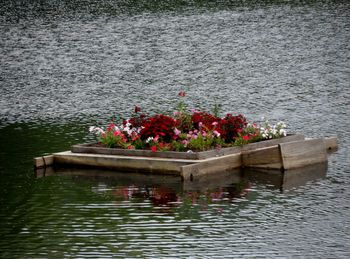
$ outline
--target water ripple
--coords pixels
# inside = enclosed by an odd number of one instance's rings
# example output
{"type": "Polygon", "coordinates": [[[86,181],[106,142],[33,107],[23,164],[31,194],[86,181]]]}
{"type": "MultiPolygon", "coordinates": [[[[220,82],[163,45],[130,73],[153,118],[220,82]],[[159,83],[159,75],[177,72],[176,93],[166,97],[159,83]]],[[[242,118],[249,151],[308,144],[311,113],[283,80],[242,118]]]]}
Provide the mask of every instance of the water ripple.
{"type": "MultiPolygon", "coordinates": [[[[189,5],[183,11],[163,12],[160,4],[150,5],[155,1],[97,1],[61,1],[61,11],[54,11],[58,1],[29,1],[20,6],[14,0],[0,6],[0,171],[2,178],[0,185],[0,258],[7,258],[147,258],[246,258],[265,257],[350,258],[349,130],[350,102],[349,70],[349,35],[350,7],[346,1],[321,1],[303,6],[298,2],[260,4],[246,0],[240,5],[221,1],[215,7],[205,0],[198,10],[189,5]],[[289,188],[282,188],[274,181],[266,181],[266,175],[257,179],[238,176],[235,182],[219,183],[214,187],[187,189],[179,179],[138,176],[140,181],[117,172],[61,172],[36,179],[32,173],[32,157],[68,149],[71,144],[91,140],[87,133],[88,126],[105,122],[112,117],[131,114],[134,103],[140,105],[145,112],[171,111],[177,102],[176,95],[181,88],[186,90],[187,106],[211,110],[216,101],[222,105],[222,112],[242,113],[252,120],[260,120],[264,116],[276,120],[285,120],[291,132],[303,132],[309,137],[338,134],[339,150],[329,156],[328,170],[323,175],[289,188]],[[128,16],[122,3],[145,8],[128,16]]],[[[172,5],[168,1],[161,1],[164,8],[172,5]]]]}

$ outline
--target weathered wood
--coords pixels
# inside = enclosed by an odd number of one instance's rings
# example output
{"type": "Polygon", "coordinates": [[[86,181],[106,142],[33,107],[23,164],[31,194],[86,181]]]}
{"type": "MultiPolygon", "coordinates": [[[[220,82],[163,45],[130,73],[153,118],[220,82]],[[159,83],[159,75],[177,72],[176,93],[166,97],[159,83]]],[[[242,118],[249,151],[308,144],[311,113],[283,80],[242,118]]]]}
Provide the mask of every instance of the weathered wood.
{"type": "Polygon", "coordinates": [[[153,152],[150,150],[132,150],[117,148],[111,148],[94,146],[97,144],[95,143],[90,143],[86,144],[73,145],[70,150],[74,153],[104,154],[109,155],[131,156],[150,157],[166,158],[183,159],[204,159],[212,157],[221,156],[232,154],[239,153],[241,149],[240,147],[231,147],[218,149],[214,149],[200,152],[187,152],[165,151],[159,151],[153,152]]]}
{"type": "Polygon", "coordinates": [[[159,158],[129,156],[104,155],[98,154],[89,154],[73,153],[69,151],[58,153],[54,154],[55,159],[55,163],[60,164],[67,164],[88,166],[95,167],[109,168],[116,169],[124,171],[143,172],[155,172],[165,174],[175,174],[179,175],[181,166],[199,162],[202,160],[194,160],[159,158]]]}
{"type": "Polygon", "coordinates": [[[331,137],[329,137],[324,139],[325,143],[325,146],[328,151],[335,150],[338,148],[337,137],[335,136],[331,137]]]}
{"type": "Polygon", "coordinates": [[[220,157],[210,158],[207,159],[195,164],[183,166],[181,168],[181,176],[184,181],[191,180],[195,178],[210,174],[216,173],[222,171],[226,171],[241,167],[241,154],[239,153],[220,157]]]}
{"type": "Polygon", "coordinates": [[[279,146],[275,145],[270,147],[260,148],[256,150],[246,151],[242,151],[242,166],[245,167],[254,167],[272,169],[281,169],[283,165],[279,146]]]}
{"type": "Polygon", "coordinates": [[[303,140],[305,137],[301,134],[288,135],[288,136],[276,139],[266,140],[258,142],[245,145],[241,147],[230,147],[210,150],[198,152],[187,152],[165,151],[159,151],[153,152],[150,150],[132,150],[117,148],[112,148],[102,147],[96,146],[96,143],[92,143],[73,145],[70,150],[74,153],[106,154],[107,155],[118,155],[131,156],[152,157],[171,158],[180,159],[204,159],[214,157],[223,156],[231,154],[237,154],[242,150],[246,151],[250,150],[254,150],[260,148],[272,146],[282,143],[300,140],[303,140]]]}
{"type": "Polygon", "coordinates": [[[291,142],[287,143],[283,143],[279,144],[281,152],[283,168],[287,170],[287,169],[291,169],[305,166],[318,163],[321,163],[327,160],[327,156],[324,139],[310,139],[308,140],[291,142]]]}
{"type": "Polygon", "coordinates": [[[302,134],[291,134],[293,135],[288,135],[285,137],[274,139],[261,141],[259,142],[252,143],[245,145],[242,146],[242,151],[249,151],[258,149],[268,147],[274,146],[279,144],[282,143],[297,141],[304,140],[305,138],[306,137],[302,134]]]}
{"type": "Polygon", "coordinates": [[[53,155],[49,155],[47,156],[43,156],[34,158],[34,167],[37,168],[41,168],[50,166],[54,164],[54,157],[53,155]]]}
{"type": "Polygon", "coordinates": [[[236,147],[190,153],[179,152],[152,152],[147,150],[128,150],[104,148],[107,153],[123,151],[123,155],[109,154],[95,154],[93,150],[89,151],[90,147],[85,145],[88,150],[86,153],[75,153],[70,151],[58,153],[48,156],[38,157],[34,159],[34,164],[35,168],[43,168],[54,164],[77,165],[92,167],[109,168],[114,170],[138,172],[147,172],[161,174],[171,174],[180,175],[185,180],[191,180],[225,171],[229,171],[235,168],[246,167],[265,169],[292,169],[326,161],[327,160],[326,149],[332,149],[338,146],[336,137],[324,139],[304,139],[304,135],[298,134],[283,138],[254,143],[241,147],[236,147]],[[166,157],[159,157],[164,153],[166,157]],[[127,154],[138,154],[134,156],[127,154]],[[147,156],[140,156],[145,153],[147,156]],[[173,153],[177,156],[172,157],[173,153]],[[176,157],[179,155],[184,158],[176,157]],[[188,159],[191,157],[195,159],[188,159]]]}

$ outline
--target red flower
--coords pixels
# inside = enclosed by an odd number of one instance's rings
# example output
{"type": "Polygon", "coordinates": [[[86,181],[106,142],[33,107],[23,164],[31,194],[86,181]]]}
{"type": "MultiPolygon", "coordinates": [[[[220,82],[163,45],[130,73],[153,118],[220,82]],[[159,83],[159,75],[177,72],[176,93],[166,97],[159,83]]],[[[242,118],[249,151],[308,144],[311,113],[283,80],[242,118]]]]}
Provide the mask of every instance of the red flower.
{"type": "Polygon", "coordinates": [[[243,138],[241,139],[245,140],[249,140],[249,136],[245,135],[241,137],[243,138]]]}
{"type": "Polygon", "coordinates": [[[185,97],[186,94],[185,91],[180,91],[178,95],[182,97],[185,97]]]}
{"type": "Polygon", "coordinates": [[[152,146],[151,149],[152,152],[156,152],[157,148],[156,146],[152,146]]]}
{"type": "Polygon", "coordinates": [[[174,129],[177,125],[177,121],[174,119],[168,116],[160,114],[157,114],[147,119],[142,123],[142,127],[143,127],[140,133],[141,139],[145,140],[149,137],[159,136],[163,139],[161,140],[168,142],[172,140],[174,135],[175,135],[174,130],[174,129]]]}
{"type": "Polygon", "coordinates": [[[246,118],[242,115],[234,116],[231,114],[227,114],[220,122],[220,127],[219,131],[226,142],[230,142],[233,139],[237,137],[239,132],[242,132],[242,129],[246,127],[247,123],[247,122],[246,118]]]}
{"type": "Polygon", "coordinates": [[[138,116],[132,117],[128,120],[124,120],[123,123],[124,128],[128,122],[129,123],[134,127],[138,128],[139,127],[143,124],[146,119],[146,115],[144,114],[138,114],[138,116]]]}
{"type": "Polygon", "coordinates": [[[135,105],[134,112],[137,113],[141,111],[141,108],[139,106],[135,105]]]}
{"type": "Polygon", "coordinates": [[[107,131],[110,132],[112,132],[115,128],[116,126],[113,122],[109,124],[107,128],[107,131]]]}
{"type": "Polygon", "coordinates": [[[210,114],[206,112],[194,112],[191,117],[194,127],[199,130],[200,129],[200,125],[204,126],[208,129],[210,130],[215,129],[213,128],[219,129],[218,125],[221,119],[210,114]]]}

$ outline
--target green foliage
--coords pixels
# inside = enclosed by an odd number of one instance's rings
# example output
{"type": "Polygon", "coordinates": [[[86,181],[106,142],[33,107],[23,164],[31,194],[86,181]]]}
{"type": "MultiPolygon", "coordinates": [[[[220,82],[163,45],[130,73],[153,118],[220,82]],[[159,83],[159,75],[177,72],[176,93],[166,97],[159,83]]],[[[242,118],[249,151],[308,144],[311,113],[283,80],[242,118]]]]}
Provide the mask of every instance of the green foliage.
{"type": "Polygon", "coordinates": [[[101,135],[100,139],[99,139],[102,144],[110,148],[116,147],[125,148],[129,148],[127,147],[131,144],[126,143],[125,139],[126,138],[121,135],[117,135],[112,131],[107,131],[105,134],[101,135]]]}
{"type": "Polygon", "coordinates": [[[217,99],[215,97],[215,103],[212,111],[214,116],[216,117],[220,117],[221,109],[222,105],[217,103],[217,99]]]}

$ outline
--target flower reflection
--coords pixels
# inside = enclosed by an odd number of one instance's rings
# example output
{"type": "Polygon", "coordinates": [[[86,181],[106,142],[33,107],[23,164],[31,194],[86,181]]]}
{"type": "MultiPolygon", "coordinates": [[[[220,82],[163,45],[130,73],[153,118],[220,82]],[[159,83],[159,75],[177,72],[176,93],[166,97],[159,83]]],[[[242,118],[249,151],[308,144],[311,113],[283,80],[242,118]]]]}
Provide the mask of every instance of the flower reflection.
{"type": "Polygon", "coordinates": [[[117,201],[123,202],[126,201],[138,203],[137,202],[149,201],[152,204],[154,208],[161,208],[168,209],[172,207],[177,207],[186,204],[195,205],[199,205],[203,208],[210,204],[221,203],[229,203],[236,199],[246,196],[250,189],[250,182],[244,181],[246,182],[234,183],[225,187],[219,187],[211,189],[198,189],[177,191],[172,188],[164,186],[156,186],[146,187],[148,186],[139,187],[134,185],[126,186],[119,186],[113,189],[113,194],[117,201]]]}

